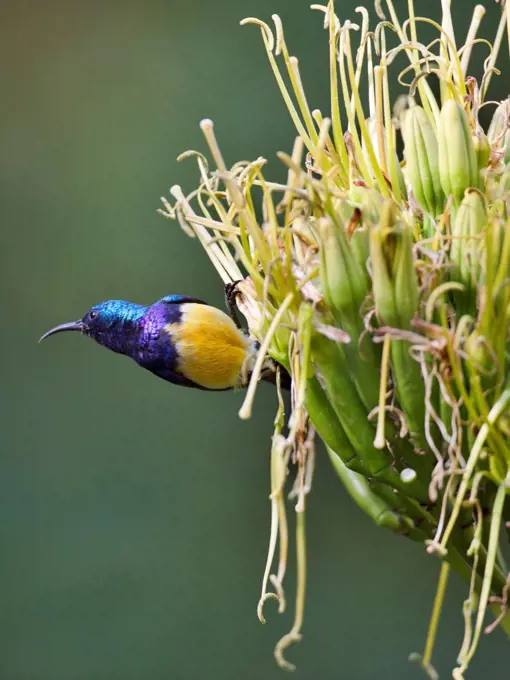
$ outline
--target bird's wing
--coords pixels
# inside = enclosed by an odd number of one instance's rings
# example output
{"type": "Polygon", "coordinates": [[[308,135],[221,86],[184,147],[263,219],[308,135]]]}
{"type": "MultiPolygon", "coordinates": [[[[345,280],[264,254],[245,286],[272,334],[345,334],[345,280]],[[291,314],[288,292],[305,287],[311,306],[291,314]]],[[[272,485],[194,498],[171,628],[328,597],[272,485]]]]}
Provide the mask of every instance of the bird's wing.
{"type": "Polygon", "coordinates": [[[202,390],[208,390],[205,388],[186,377],[181,373],[174,369],[172,369],[167,366],[154,366],[154,365],[149,368],[153,373],[173,384],[194,388],[202,390]]]}
{"type": "Polygon", "coordinates": [[[195,303],[203,305],[208,306],[208,303],[195,297],[179,295],[168,295],[162,298],[157,302],[159,303],[174,304],[195,303]]]}

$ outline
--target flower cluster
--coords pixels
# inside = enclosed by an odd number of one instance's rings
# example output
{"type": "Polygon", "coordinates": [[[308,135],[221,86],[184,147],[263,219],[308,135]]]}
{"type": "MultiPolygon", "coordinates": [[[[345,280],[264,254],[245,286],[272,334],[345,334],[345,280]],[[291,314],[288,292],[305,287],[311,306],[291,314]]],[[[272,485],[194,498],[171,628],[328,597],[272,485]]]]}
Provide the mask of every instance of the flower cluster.
{"type": "Polygon", "coordinates": [[[306,569],[304,512],[313,474],[316,434],[324,442],[334,469],[351,496],[376,523],[422,543],[442,560],[441,576],[422,665],[432,678],[431,654],[449,567],[467,580],[468,592],[464,608],[465,636],[453,677],[462,678],[477,648],[489,605],[496,611],[496,623],[508,630],[507,607],[508,572],[499,547],[501,528],[510,510],[510,383],[509,379],[510,253],[510,99],[494,103],[485,100],[510,16],[509,6],[503,8],[493,45],[476,37],[485,9],[477,5],[464,45],[458,46],[448,2],[443,2],[442,24],[415,15],[413,0],[409,0],[409,17],[401,23],[391,0],[375,3],[380,22],[370,31],[368,11],[359,7],[360,25],[338,18],[332,0],[325,6],[313,5],[322,15],[329,40],[330,115],[309,108],[296,57],[290,55],[279,16],[273,16],[274,28],[254,18],[242,21],[259,27],[272,71],[298,133],[291,154],[277,154],[289,173],[283,185],[265,178],[263,158],[226,167],[210,119],[201,123],[216,169],[212,171],[204,155],[187,152],[199,164],[200,186],[187,197],[178,186],[172,187],[173,206],[163,199],[165,216],[177,218],[187,232],[198,237],[225,284],[237,281],[237,304],[260,348],[239,416],[249,418],[258,381],[268,355],[292,375],[291,412],[286,422],[281,390],[271,449],[272,530],[258,616],[268,596],[278,600],[280,612],[286,607],[283,586],[289,541],[284,490],[290,468],[297,470],[291,496],[297,500],[297,588],[294,626],[274,650],[279,664],[291,669],[283,650],[299,638],[303,619],[306,569]],[[397,76],[406,93],[391,102],[389,73],[396,56],[404,53],[410,64],[397,76]],[[480,82],[468,75],[471,54],[480,42],[489,53],[480,82]],[[437,38],[427,46],[418,41],[418,28],[425,23],[437,30],[437,38]],[[484,132],[478,116],[485,105],[496,105],[490,128],[484,132]],[[361,90],[366,84],[368,108],[363,107],[361,90]],[[272,573],[277,548],[280,556],[272,573]]]}

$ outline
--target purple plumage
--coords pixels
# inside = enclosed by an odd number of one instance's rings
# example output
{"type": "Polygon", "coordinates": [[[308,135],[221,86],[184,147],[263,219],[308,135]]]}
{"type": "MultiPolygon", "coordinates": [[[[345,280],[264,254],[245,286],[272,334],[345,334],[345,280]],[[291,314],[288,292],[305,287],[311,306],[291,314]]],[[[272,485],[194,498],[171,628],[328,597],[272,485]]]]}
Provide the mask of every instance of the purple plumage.
{"type": "Polygon", "coordinates": [[[202,389],[202,387],[180,374],[177,367],[178,359],[176,348],[170,336],[164,329],[170,324],[179,323],[181,316],[181,304],[192,302],[205,305],[206,303],[191,297],[171,295],[163,298],[149,307],[121,300],[111,300],[99,303],[90,309],[83,318],[75,322],[58,326],[46,333],[41,339],[62,331],[78,331],[90,337],[103,346],[113,351],[130,357],[141,366],[167,381],[181,385],[202,389]]]}
{"type": "MultiPolygon", "coordinates": [[[[254,356],[255,346],[227,315],[202,301],[192,297],[171,295],[162,298],[149,307],[121,300],[109,300],[94,306],[78,321],[57,326],[45,334],[41,339],[65,331],[77,331],[90,337],[106,348],[129,357],[142,367],[171,383],[200,389],[220,391],[242,386],[249,375],[254,356]]],[[[275,375],[272,364],[269,360],[261,378],[274,383],[275,375]]],[[[284,384],[290,384],[289,378],[284,384]]]]}

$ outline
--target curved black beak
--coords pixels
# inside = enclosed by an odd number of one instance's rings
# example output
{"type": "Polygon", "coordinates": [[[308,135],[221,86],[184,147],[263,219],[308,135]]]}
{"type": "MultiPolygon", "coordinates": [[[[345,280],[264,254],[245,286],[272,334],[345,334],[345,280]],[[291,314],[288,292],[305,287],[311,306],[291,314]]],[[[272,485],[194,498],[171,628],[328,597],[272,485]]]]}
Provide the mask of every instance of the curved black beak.
{"type": "Polygon", "coordinates": [[[68,331],[72,331],[85,332],[85,325],[81,319],[74,322],[65,323],[57,326],[53,328],[44,334],[39,340],[39,343],[50,336],[61,332],[68,331]]]}

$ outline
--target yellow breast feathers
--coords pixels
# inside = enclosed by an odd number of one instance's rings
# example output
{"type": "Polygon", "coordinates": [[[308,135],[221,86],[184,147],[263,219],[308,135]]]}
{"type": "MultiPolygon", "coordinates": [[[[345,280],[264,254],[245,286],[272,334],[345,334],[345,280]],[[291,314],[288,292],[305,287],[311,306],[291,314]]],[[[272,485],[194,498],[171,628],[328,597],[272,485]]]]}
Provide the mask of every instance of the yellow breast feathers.
{"type": "Polygon", "coordinates": [[[177,367],[180,373],[202,387],[210,389],[223,389],[240,386],[242,382],[243,365],[251,354],[251,342],[235,325],[229,316],[214,307],[193,303],[186,303],[181,305],[182,316],[179,322],[169,324],[164,328],[170,335],[175,345],[179,359],[177,367]]]}

